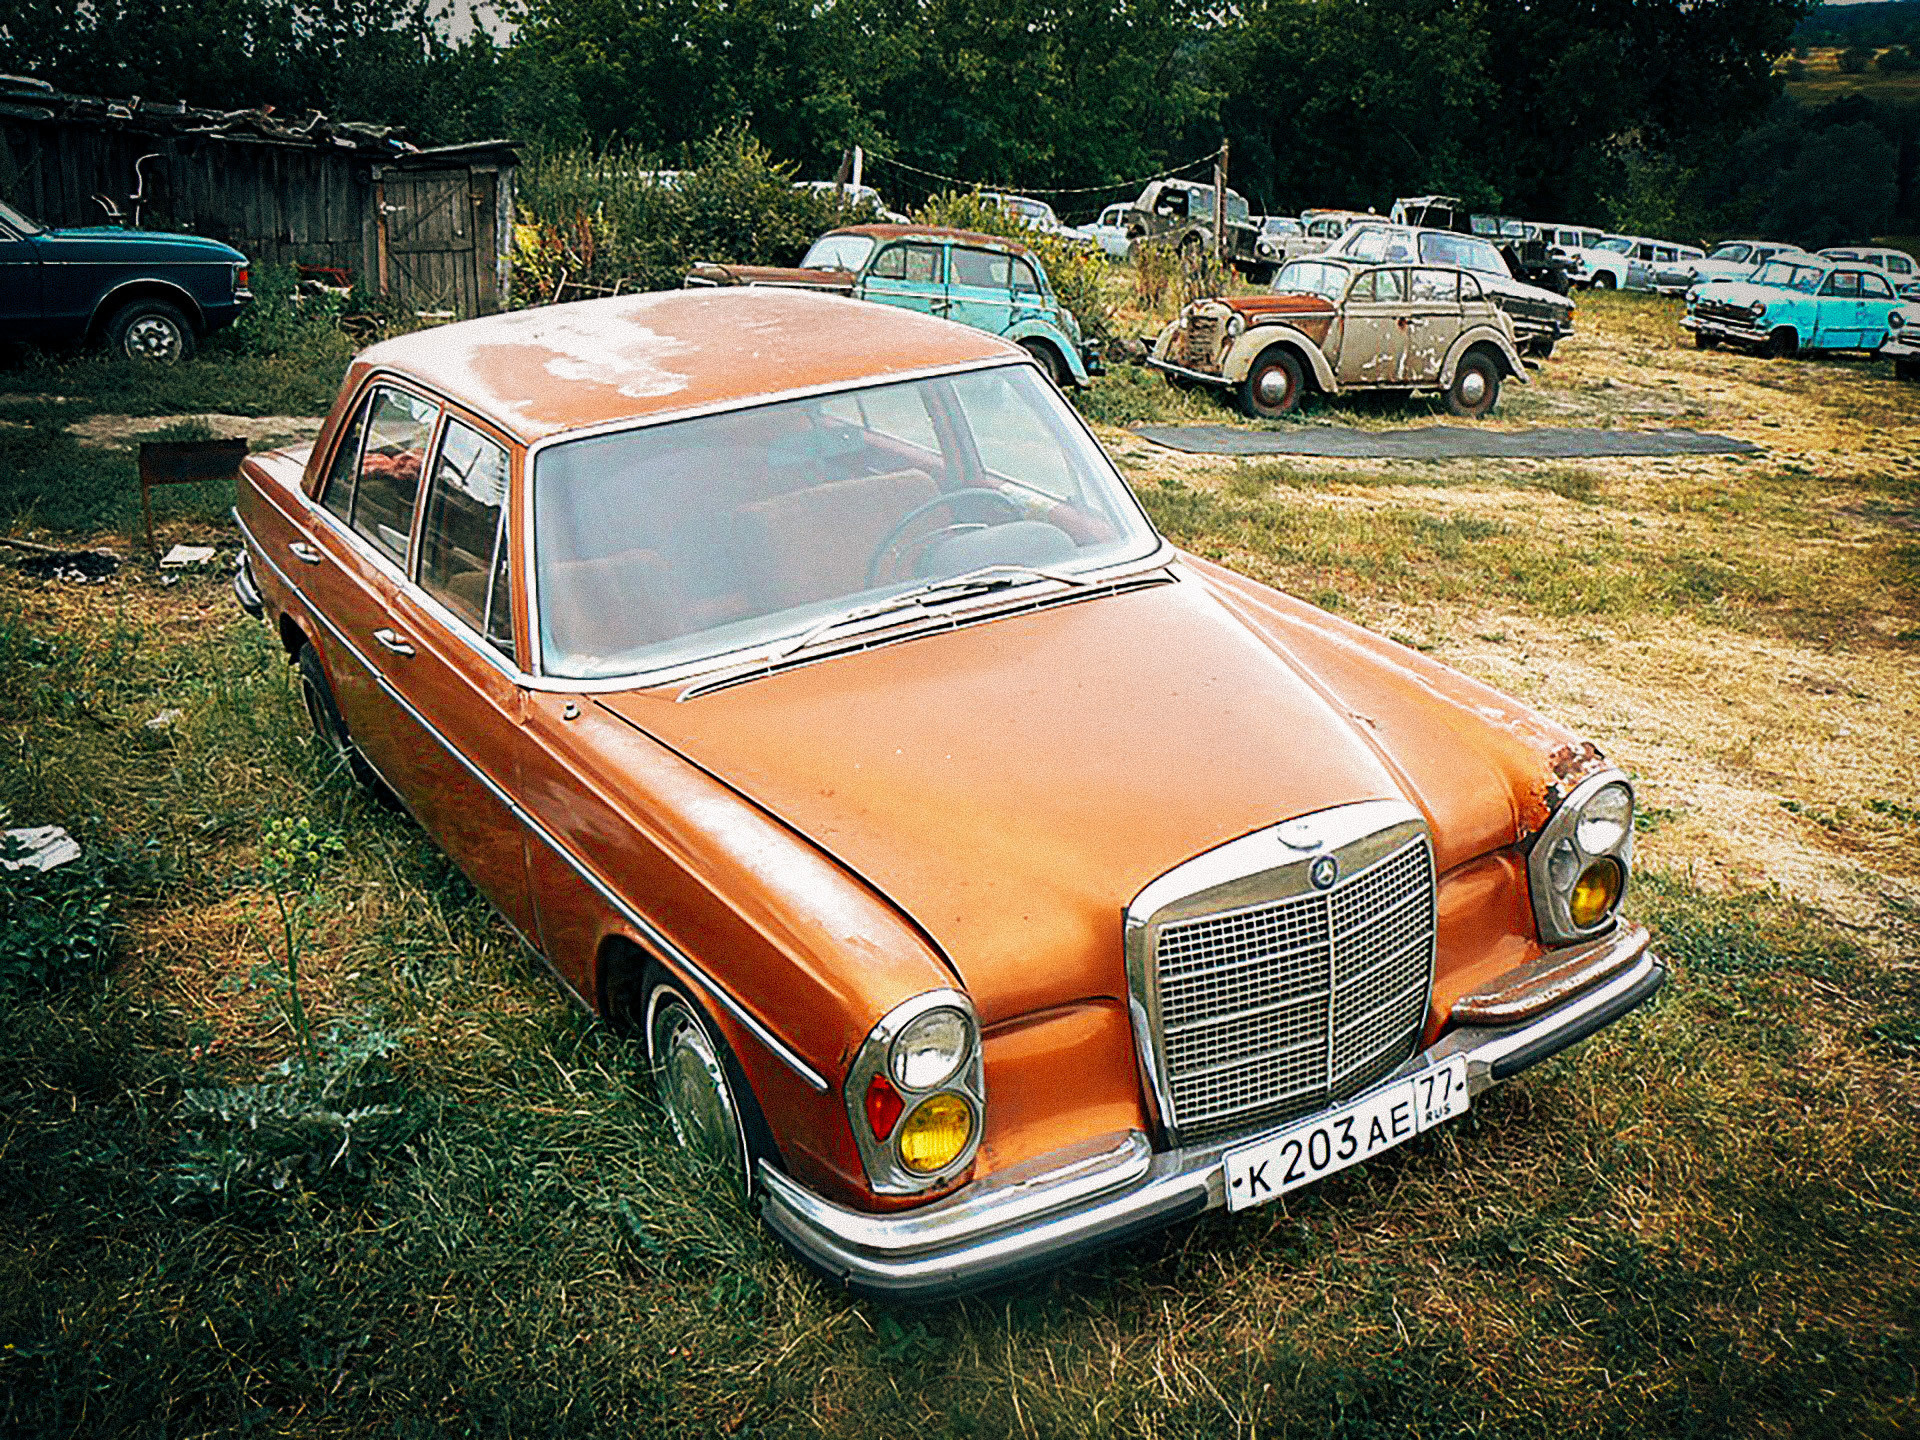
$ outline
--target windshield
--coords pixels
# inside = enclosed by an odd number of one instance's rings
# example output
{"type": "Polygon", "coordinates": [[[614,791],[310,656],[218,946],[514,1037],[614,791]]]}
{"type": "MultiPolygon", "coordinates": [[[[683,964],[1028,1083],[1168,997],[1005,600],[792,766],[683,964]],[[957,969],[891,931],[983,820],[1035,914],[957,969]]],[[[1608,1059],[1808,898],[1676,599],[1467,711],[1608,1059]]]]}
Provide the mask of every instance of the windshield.
{"type": "Polygon", "coordinates": [[[1271,234],[1299,234],[1302,228],[1299,222],[1289,217],[1279,216],[1266,216],[1262,223],[1262,231],[1271,234]]]}
{"type": "Polygon", "coordinates": [[[1592,247],[1597,250],[1623,254],[1627,253],[1632,247],[1632,241],[1623,237],[1615,237],[1601,240],[1598,244],[1592,247]]]}
{"type": "Polygon", "coordinates": [[[1374,263],[1411,260],[1415,258],[1411,232],[1393,230],[1376,226],[1361,226],[1348,231],[1340,242],[1332,248],[1336,252],[1374,263]]]}
{"type": "Polygon", "coordinates": [[[870,236],[845,234],[830,234],[817,239],[800,264],[805,269],[858,271],[873,250],[875,242],[870,236]]]}
{"type": "Polygon", "coordinates": [[[1420,258],[1428,263],[1450,265],[1511,279],[1507,265],[1493,245],[1485,239],[1446,232],[1430,232],[1420,235],[1420,258]]]}
{"type": "Polygon", "coordinates": [[[1347,266],[1320,260],[1291,262],[1283,267],[1272,283],[1273,293],[1295,293],[1316,295],[1336,302],[1344,294],[1352,272],[1347,266]]]}
{"type": "Polygon", "coordinates": [[[787,401],[556,444],[539,452],[532,481],[539,642],[547,674],[575,678],[626,676],[789,645],[849,608],[879,605],[927,582],[998,566],[1080,572],[1148,555],[1159,541],[1109,461],[1052,385],[1024,364],[787,401]]]}
{"type": "Polygon", "coordinates": [[[0,220],[23,236],[41,234],[43,227],[28,219],[19,212],[4,202],[0,202],[0,220]]]}
{"type": "Polygon", "coordinates": [[[1737,262],[1747,259],[1751,252],[1748,246],[1741,244],[1726,244],[1715,248],[1707,258],[1718,261],[1737,262]]]}
{"type": "Polygon", "coordinates": [[[1753,284],[1776,286],[1810,294],[1817,289],[1824,272],[1815,268],[1782,261],[1771,261],[1760,267],[1751,279],[1753,284]]]}

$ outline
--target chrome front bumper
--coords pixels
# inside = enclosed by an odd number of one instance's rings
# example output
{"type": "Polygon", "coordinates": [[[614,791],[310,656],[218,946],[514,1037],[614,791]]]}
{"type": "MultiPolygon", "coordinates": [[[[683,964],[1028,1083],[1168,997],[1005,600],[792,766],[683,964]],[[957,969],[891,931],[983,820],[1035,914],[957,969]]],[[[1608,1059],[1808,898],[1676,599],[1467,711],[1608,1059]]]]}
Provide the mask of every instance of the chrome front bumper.
{"type": "MultiPolygon", "coordinates": [[[[856,1292],[900,1300],[934,1300],[1053,1266],[1224,1204],[1223,1155],[1260,1137],[1252,1135],[1156,1153],[1146,1134],[1129,1131],[1095,1138],[997,1173],[923,1209],[886,1215],[860,1213],[818,1197],[763,1160],[758,1171],[763,1221],[808,1263],[856,1292]]],[[[1459,1055],[1467,1060],[1470,1091],[1474,1095],[1573,1045],[1647,1001],[1667,978],[1664,964],[1649,951],[1646,929],[1629,924],[1606,940],[1567,952],[1579,964],[1530,965],[1514,990],[1520,1004],[1545,997],[1554,1008],[1508,1025],[1458,1025],[1375,1087],[1379,1089],[1459,1055]],[[1580,969],[1595,977],[1585,989],[1564,998],[1550,979],[1580,969]]],[[[1313,1118],[1303,1115],[1274,1130],[1288,1129],[1313,1118]]]]}
{"type": "Polygon", "coordinates": [[[1679,323],[1683,329],[1714,334],[1740,343],[1763,344],[1770,338],[1770,331],[1756,328],[1750,324],[1744,324],[1722,317],[1703,317],[1689,315],[1682,318],[1679,323]]]}
{"type": "Polygon", "coordinates": [[[1236,383],[1219,374],[1199,371],[1161,359],[1149,353],[1142,362],[1148,367],[1192,381],[1216,386],[1231,387],[1236,383]]]}

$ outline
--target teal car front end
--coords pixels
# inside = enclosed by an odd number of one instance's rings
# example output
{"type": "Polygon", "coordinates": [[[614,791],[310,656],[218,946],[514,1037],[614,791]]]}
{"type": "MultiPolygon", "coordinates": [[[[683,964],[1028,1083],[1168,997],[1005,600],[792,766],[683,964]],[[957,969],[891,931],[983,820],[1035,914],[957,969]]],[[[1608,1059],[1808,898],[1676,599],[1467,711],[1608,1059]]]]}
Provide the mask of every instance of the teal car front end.
{"type": "Polygon", "coordinates": [[[1776,357],[1815,351],[1880,349],[1899,299],[1884,275],[1867,266],[1836,264],[1809,256],[1768,260],[1748,281],[1710,284],[1690,292],[1681,326],[1694,334],[1696,345],[1705,350],[1723,344],[1752,348],[1776,357]]]}

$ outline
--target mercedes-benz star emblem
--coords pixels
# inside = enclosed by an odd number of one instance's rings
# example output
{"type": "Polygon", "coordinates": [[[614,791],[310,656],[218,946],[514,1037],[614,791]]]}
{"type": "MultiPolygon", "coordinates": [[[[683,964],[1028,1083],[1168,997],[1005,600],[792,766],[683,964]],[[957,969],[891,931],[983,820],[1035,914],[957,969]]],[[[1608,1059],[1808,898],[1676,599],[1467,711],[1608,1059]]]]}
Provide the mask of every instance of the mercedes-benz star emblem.
{"type": "Polygon", "coordinates": [[[1332,888],[1338,878],[1339,868],[1337,860],[1332,855],[1325,855],[1315,860],[1309,870],[1309,878],[1316,888],[1323,890],[1332,888]]]}

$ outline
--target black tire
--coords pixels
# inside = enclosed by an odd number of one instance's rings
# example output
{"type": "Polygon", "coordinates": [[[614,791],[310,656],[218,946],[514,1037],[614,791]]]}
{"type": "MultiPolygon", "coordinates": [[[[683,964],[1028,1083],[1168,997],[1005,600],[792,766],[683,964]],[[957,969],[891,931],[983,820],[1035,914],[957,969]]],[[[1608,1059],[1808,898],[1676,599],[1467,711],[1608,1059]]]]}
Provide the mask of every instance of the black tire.
{"type": "Polygon", "coordinates": [[[654,1090],[675,1141],[693,1156],[728,1173],[744,1198],[754,1194],[757,1161],[778,1159],[764,1115],[731,1049],[688,988],[653,961],[643,971],[642,1034],[654,1090]]]}
{"type": "Polygon", "coordinates": [[[1065,389],[1069,378],[1065,365],[1052,346],[1041,340],[1029,339],[1018,342],[1036,361],[1042,370],[1057,389],[1065,389]]]}
{"type": "Polygon", "coordinates": [[[170,366],[193,358],[196,346],[193,328],[184,312],[171,303],[156,298],[132,301],[114,313],[106,326],[105,335],[109,349],[116,357],[170,366]]]}
{"type": "Polygon", "coordinates": [[[1894,363],[1894,375],[1896,379],[1911,382],[1920,381],[1920,359],[1906,358],[1895,358],[1894,363]]]}
{"type": "Polygon", "coordinates": [[[1718,348],[1721,343],[1720,336],[1701,330],[1695,330],[1694,335],[1694,343],[1696,348],[1700,350],[1710,350],[1718,348]]]}
{"type": "Polygon", "coordinates": [[[1612,290],[1616,288],[1614,279],[1610,272],[1602,271],[1596,274],[1591,282],[1590,288],[1606,290],[1612,290]]]}
{"type": "Polygon", "coordinates": [[[1463,356],[1446,393],[1446,403],[1451,414],[1468,418],[1480,418],[1491,411],[1498,399],[1501,381],[1499,363],[1484,350],[1474,349],[1463,356]]]}
{"type": "Polygon", "coordinates": [[[1788,359],[1797,355],[1799,348],[1797,333],[1790,327],[1781,327],[1771,332],[1763,347],[1763,354],[1769,359],[1788,359]]]}
{"type": "Polygon", "coordinates": [[[1279,418],[1298,408],[1304,387],[1304,375],[1300,362],[1288,347],[1276,344],[1261,352],[1238,389],[1240,408],[1250,419],[1279,418]]]}
{"type": "Polygon", "coordinates": [[[317,738],[326,746],[338,765],[362,788],[385,798],[385,786],[352,741],[334,698],[324,666],[311,645],[302,644],[293,662],[299,672],[303,703],[317,738]]]}
{"type": "Polygon", "coordinates": [[[1543,360],[1550,359],[1556,346],[1556,336],[1537,336],[1530,339],[1522,350],[1524,355],[1543,360]]]}

